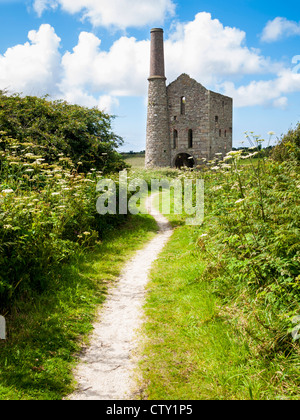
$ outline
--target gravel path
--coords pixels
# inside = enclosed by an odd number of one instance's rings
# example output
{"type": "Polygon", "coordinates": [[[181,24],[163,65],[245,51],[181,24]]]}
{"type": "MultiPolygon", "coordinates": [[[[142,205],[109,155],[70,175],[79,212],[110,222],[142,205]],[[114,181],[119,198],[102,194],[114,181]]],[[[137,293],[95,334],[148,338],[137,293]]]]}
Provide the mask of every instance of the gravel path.
{"type": "Polygon", "coordinates": [[[137,330],[142,326],[142,310],[145,294],[145,287],[148,281],[148,274],[153,262],[157,257],[172,234],[172,229],[166,218],[156,211],[152,206],[154,194],[147,201],[148,212],[156,219],[159,229],[158,234],[128,262],[115,288],[113,288],[99,314],[99,321],[95,324],[89,347],[85,351],[75,373],[75,378],[78,383],[78,390],[67,399],[74,400],[131,400],[135,398],[132,392],[135,384],[132,375],[136,362],[135,354],[138,346],[137,330]]]}

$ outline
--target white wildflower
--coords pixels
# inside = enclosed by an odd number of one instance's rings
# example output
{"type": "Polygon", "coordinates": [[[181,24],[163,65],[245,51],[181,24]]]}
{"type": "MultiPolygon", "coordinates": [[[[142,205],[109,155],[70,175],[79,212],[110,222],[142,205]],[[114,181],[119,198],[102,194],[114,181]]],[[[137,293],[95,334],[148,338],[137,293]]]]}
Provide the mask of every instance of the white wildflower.
{"type": "Polygon", "coordinates": [[[223,160],[225,161],[233,158],[231,157],[233,156],[225,156],[223,160]]]}
{"type": "Polygon", "coordinates": [[[32,163],[38,165],[39,165],[44,161],[46,160],[42,158],[38,158],[35,162],[32,163]]]}
{"type": "Polygon", "coordinates": [[[242,152],[242,150],[238,150],[236,151],[231,151],[227,153],[227,156],[239,156],[242,152]]]}
{"type": "Polygon", "coordinates": [[[4,225],[3,228],[9,230],[7,229],[11,229],[14,227],[12,225],[8,224],[9,225],[4,225]]]}

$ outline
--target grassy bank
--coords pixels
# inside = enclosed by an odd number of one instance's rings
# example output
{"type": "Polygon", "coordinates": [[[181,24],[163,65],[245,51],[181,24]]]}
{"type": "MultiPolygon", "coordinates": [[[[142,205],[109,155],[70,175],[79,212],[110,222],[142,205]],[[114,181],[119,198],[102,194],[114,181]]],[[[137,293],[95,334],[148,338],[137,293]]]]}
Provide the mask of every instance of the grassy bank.
{"type": "Polygon", "coordinates": [[[117,230],[112,230],[108,236],[99,244],[94,249],[80,253],[67,264],[62,265],[52,278],[51,286],[41,294],[31,291],[29,295],[23,294],[22,299],[17,301],[7,318],[8,335],[7,340],[0,342],[0,400],[57,400],[61,399],[72,391],[74,386],[73,382],[72,369],[76,361],[76,355],[87,341],[97,309],[105,299],[108,286],[113,284],[117,278],[123,266],[133,253],[152,237],[157,230],[156,224],[151,217],[138,215],[130,217],[126,223],[117,230]]]}
{"type": "Polygon", "coordinates": [[[184,226],[184,218],[172,215],[170,219],[176,228],[173,236],[165,249],[153,266],[145,308],[146,312],[144,355],[140,367],[143,378],[141,385],[141,398],[152,400],[218,399],[260,399],[299,399],[299,338],[293,338],[293,317],[299,315],[299,198],[299,166],[293,161],[280,163],[266,159],[253,161],[246,165],[236,152],[225,162],[212,162],[212,169],[193,173],[187,171],[185,176],[193,178],[202,177],[205,182],[205,217],[203,225],[198,227],[184,226]]]}
{"type": "Polygon", "coordinates": [[[132,167],[134,169],[144,169],[145,165],[145,154],[143,153],[137,153],[133,154],[127,153],[122,153],[122,157],[126,163],[132,167]]]}
{"type": "MultiPolygon", "coordinates": [[[[202,251],[195,246],[199,235],[198,229],[186,226],[177,227],[171,240],[154,265],[151,275],[152,280],[148,287],[148,297],[146,306],[145,345],[141,368],[143,379],[141,398],[151,400],[214,400],[233,399],[237,400],[250,399],[299,399],[299,366],[296,358],[290,359],[281,354],[271,359],[262,357],[256,342],[241,330],[240,326],[234,324],[232,315],[236,315],[234,305],[225,305],[223,300],[216,296],[214,281],[204,281],[202,275],[208,262],[203,256],[202,251]]],[[[244,321],[241,313],[240,324],[244,321]]]]}

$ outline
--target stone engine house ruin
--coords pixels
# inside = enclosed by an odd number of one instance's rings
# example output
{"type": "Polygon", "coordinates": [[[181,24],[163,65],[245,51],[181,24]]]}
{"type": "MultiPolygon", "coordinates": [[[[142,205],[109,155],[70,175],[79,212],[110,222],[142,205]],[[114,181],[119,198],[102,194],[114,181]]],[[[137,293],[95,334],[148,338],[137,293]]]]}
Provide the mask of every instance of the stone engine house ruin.
{"type": "Polygon", "coordinates": [[[147,168],[160,167],[192,167],[202,162],[203,157],[209,160],[214,158],[216,153],[224,155],[232,149],[232,125],[233,103],[232,98],[210,91],[186,74],[182,74],[174,81],[167,86],[165,74],[163,30],[155,27],[151,32],[151,52],[148,97],[147,129],[146,144],[146,159],[145,164],[147,168]]]}

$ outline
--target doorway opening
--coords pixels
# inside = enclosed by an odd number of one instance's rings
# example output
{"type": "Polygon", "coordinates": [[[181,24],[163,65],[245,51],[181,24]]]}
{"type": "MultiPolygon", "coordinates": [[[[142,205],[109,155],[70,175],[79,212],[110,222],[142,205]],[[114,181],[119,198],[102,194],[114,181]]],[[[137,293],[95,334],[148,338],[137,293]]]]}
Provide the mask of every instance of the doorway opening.
{"type": "Polygon", "coordinates": [[[175,167],[179,169],[183,167],[193,168],[195,164],[194,158],[190,155],[186,153],[181,153],[177,155],[175,159],[175,167]]]}

